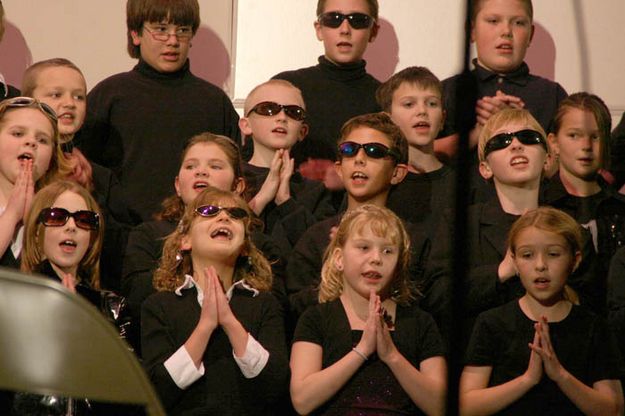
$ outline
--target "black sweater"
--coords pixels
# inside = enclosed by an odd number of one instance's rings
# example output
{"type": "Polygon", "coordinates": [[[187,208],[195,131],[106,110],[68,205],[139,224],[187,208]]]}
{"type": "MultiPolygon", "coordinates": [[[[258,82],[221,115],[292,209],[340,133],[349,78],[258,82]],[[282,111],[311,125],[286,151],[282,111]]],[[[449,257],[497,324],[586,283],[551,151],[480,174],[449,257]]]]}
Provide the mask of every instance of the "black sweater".
{"type": "Polygon", "coordinates": [[[152,214],[160,209],[160,202],[173,192],[173,182],[179,168],[181,152],[190,138],[199,133],[208,131],[238,139],[238,117],[229,98],[221,89],[193,75],[187,62],[180,71],[173,73],[159,73],[142,60],[131,71],[114,75],[104,80],[94,87],[88,96],[89,105],[84,126],[74,140],[90,160],[114,170],[122,185],[131,211],[139,215],[144,221],[151,218],[152,214]]]}
{"type": "Polygon", "coordinates": [[[364,60],[356,63],[337,66],[322,56],[318,58],[319,64],[314,66],[277,74],[273,78],[288,80],[301,90],[307,110],[307,122],[310,128],[307,138],[294,146],[291,153],[297,165],[309,158],[336,160],[336,146],[343,123],[355,116],[368,113],[376,112],[381,110],[376,101],[375,94],[380,82],[367,73],[365,68],[366,64],[364,60]]]}

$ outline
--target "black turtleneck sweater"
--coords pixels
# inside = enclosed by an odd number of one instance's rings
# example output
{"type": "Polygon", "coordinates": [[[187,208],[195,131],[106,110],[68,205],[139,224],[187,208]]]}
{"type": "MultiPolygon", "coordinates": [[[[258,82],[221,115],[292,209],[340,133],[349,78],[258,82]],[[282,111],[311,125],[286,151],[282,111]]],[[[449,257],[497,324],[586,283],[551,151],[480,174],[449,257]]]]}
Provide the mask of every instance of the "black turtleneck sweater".
{"type": "Polygon", "coordinates": [[[74,140],[89,159],[113,170],[120,180],[130,209],[144,221],[150,219],[153,213],[158,212],[162,200],[172,194],[174,179],[179,169],[181,153],[188,140],[196,134],[208,131],[238,139],[238,117],[228,96],[219,88],[195,76],[190,72],[188,60],[181,70],[173,73],[160,73],[142,60],[131,71],[114,75],[104,80],[94,87],[88,95],[88,109],[85,124],[74,140]]]}
{"type": "Polygon", "coordinates": [[[321,55],[318,65],[278,74],[273,78],[288,80],[301,90],[305,101],[308,115],[307,121],[310,127],[308,137],[294,146],[291,153],[297,165],[309,158],[327,159],[336,160],[336,146],[342,125],[349,119],[355,116],[381,110],[376,101],[375,94],[380,82],[367,73],[365,67],[367,63],[363,60],[354,64],[336,65],[321,55]]]}

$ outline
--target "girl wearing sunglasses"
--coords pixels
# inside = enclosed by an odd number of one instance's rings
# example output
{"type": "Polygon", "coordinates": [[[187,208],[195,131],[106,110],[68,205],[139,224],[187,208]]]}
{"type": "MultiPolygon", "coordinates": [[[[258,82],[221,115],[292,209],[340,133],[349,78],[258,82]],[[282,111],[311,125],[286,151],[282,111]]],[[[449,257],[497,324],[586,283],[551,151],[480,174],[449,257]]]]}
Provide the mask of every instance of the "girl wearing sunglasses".
{"type": "Polygon", "coordinates": [[[17,97],[0,102],[0,266],[18,268],[22,244],[23,233],[21,226],[30,208],[34,192],[42,187],[56,177],[63,177],[72,170],[63,154],[59,142],[56,114],[51,108],[34,99],[26,97],[17,97]]]}
{"type": "MultiPolygon", "coordinates": [[[[24,245],[21,264],[21,270],[26,273],[38,273],[60,282],[70,291],[83,297],[100,310],[107,319],[117,326],[120,337],[124,338],[130,322],[125,306],[125,300],[112,292],[100,290],[101,275],[99,265],[102,246],[103,227],[100,210],[96,202],[86,189],[72,181],[55,181],[38,191],[32,202],[32,207],[26,219],[24,245]]],[[[80,414],[98,414],[103,411],[121,415],[122,407],[52,396],[42,399],[41,395],[17,394],[12,402],[15,414],[30,414],[37,408],[37,414],[66,414],[67,409],[74,408],[80,414]]]]}
{"type": "Polygon", "coordinates": [[[162,260],[154,278],[155,287],[159,292],[149,297],[142,305],[142,349],[145,366],[169,414],[193,413],[246,415],[272,414],[273,403],[287,391],[288,365],[282,312],[278,302],[270,293],[272,282],[270,265],[251,241],[252,214],[244,200],[232,193],[212,188],[203,191],[187,206],[178,227],[165,241],[162,260]]]}

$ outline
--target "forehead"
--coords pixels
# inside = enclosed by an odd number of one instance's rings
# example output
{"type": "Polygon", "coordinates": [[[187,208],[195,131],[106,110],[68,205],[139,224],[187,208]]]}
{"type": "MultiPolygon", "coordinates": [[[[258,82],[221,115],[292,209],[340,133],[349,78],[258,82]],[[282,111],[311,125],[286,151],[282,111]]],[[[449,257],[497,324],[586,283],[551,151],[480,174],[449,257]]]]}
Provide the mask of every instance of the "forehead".
{"type": "Polygon", "coordinates": [[[529,17],[528,8],[526,2],[519,0],[480,0],[477,5],[477,14],[478,16],[483,13],[487,14],[491,13],[503,15],[522,16],[529,17]]]}
{"type": "Polygon", "coordinates": [[[489,140],[495,135],[502,133],[515,132],[522,130],[529,129],[534,129],[526,123],[518,121],[512,121],[504,124],[501,127],[494,129],[492,134],[489,140]]]}
{"type": "Polygon", "coordinates": [[[297,105],[304,107],[303,97],[298,89],[294,87],[280,83],[270,83],[257,88],[248,99],[250,108],[261,102],[270,101],[285,105],[297,105]]]}
{"type": "Polygon", "coordinates": [[[589,129],[598,130],[598,125],[595,118],[593,113],[587,110],[579,109],[581,108],[569,107],[562,117],[562,124],[572,126],[589,129]]]}
{"type": "Polygon", "coordinates": [[[213,159],[222,159],[227,161],[228,157],[220,146],[215,143],[196,143],[188,149],[185,155],[184,159],[198,159],[202,158],[213,159]]]}
{"type": "Polygon", "coordinates": [[[353,12],[359,12],[368,14],[372,13],[366,0],[327,0],[325,3],[323,12],[337,11],[346,13],[353,12]]]}
{"type": "Polygon", "coordinates": [[[12,126],[16,125],[28,127],[47,132],[51,135],[53,135],[54,131],[51,120],[38,109],[34,108],[13,108],[7,110],[0,121],[2,126],[12,126]]]}
{"type": "Polygon", "coordinates": [[[41,70],[37,78],[37,86],[39,87],[43,86],[50,87],[65,87],[75,89],[77,88],[86,90],[86,84],[85,80],[81,74],[73,68],[57,66],[58,67],[48,67],[41,70]]]}
{"type": "Polygon", "coordinates": [[[68,209],[71,213],[77,210],[83,210],[87,209],[87,205],[83,197],[76,193],[70,190],[66,190],[58,196],[55,200],[53,204],[54,207],[60,207],[68,209]]]}
{"type": "Polygon", "coordinates": [[[441,91],[431,86],[427,86],[421,85],[415,82],[407,81],[403,81],[397,88],[394,92],[393,95],[394,98],[399,98],[407,96],[432,97],[441,98],[441,91]]]}
{"type": "Polygon", "coordinates": [[[565,238],[559,234],[554,232],[538,228],[535,226],[530,226],[520,231],[515,238],[516,247],[527,246],[549,246],[558,245],[568,247],[568,244],[565,238]]]}
{"type": "Polygon", "coordinates": [[[361,126],[353,129],[342,141],[351,141],[362,144],[375,142],[383,144],[388,147],[392,147],[392,142],[390,138],[384,133],[369,127],[361,126]]]}

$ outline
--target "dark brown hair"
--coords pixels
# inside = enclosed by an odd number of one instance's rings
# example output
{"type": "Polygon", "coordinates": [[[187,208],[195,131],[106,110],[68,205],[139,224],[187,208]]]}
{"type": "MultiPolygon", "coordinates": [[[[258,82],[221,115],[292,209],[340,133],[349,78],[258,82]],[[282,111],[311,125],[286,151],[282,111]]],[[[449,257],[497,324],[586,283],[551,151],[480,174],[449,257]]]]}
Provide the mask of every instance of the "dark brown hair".
{"type": "Polygon", "coordinates": [[[141,36],[144,23],[168,21],[166,22],[183,26],[188,25],[192,27],[193,34],[195,34],[200,24],[200,17],[198,0],[128,0],[127,5],[127,48],[129,55],[133,58],[140,58],[140,47],[133,44],[131,32],[136,32],[141,36]]]}
{"type": "Polygon", "coordinates": [[[402,84],[407,83],[423,89],[433,89],[442,99],[442,85],[439,79],[426,67],[413,66],[404,69],[394,75],[379,86],[376,92],[376,100],[383,110],[387,112],[391,111],[393,96],[394,93],[402,84]]]}

